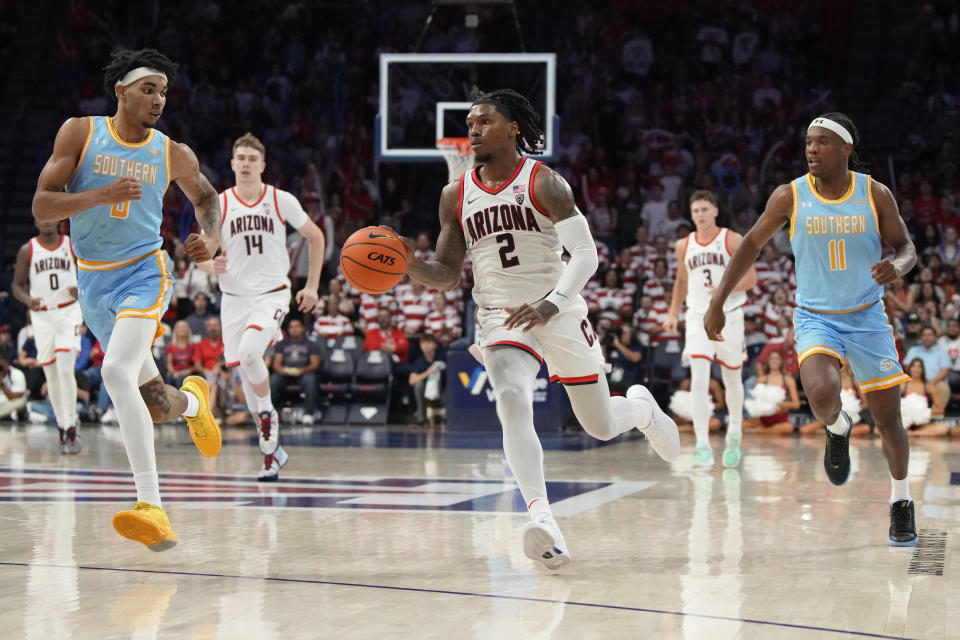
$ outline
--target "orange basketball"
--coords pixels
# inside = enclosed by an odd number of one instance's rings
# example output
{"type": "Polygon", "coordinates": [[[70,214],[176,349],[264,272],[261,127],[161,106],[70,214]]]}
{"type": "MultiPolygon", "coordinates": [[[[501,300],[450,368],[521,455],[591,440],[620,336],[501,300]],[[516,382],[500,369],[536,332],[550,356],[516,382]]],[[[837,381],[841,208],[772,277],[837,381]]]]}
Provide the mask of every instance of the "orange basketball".
{"type": "Polygon", "coordinates": [[[360,291],[371,294],[379,294],[388,291],[397,285],[405,274],[407,259],[406,247],[395,233],[383,227],[369,226],[355,232],[346,240],[340,254],[340,268],[346,280],[354,287],[360,291]]]}

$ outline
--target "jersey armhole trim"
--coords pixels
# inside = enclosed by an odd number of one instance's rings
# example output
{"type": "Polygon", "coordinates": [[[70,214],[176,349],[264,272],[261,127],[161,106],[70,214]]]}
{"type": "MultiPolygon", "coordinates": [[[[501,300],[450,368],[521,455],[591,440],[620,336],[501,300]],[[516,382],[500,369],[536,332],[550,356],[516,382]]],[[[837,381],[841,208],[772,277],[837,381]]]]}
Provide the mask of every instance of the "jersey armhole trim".
{"type": "Polygon", "coordinates": [[[792,210],[790,220],[789,238],[792,240],[794,236],[796,227],[796,219],[799,207],[799,203],[798,190],[796,180],[790,182],[793,201],[792,210]]]}
{"type": "Polygon", "coordinates": [[[875,221],[875,225],[878,236],[880,236],[880,233],[877,208],[874,199],[872,192],[872,184],[873,180],[871,176],[867,175],[866,181],[867,185],[867,198],[875,221]]]}
{"type": "Polygon", "coordinates": [[[462,212],[464,199],[465,185],[464,185],[466,173],[460,175],[459,185],[458,208],[458,222],[462,232],[463,231],[462,212]]]}
{"type": "Polygon", "coordinates": [[[278,202],[277,190],[275,186],[273,188],[273,196],[275,207],[275,211],[277,216],[281,223],[281,224],[286,225],[285,221],[281,214],[280,209],[278,202]]]}
{"type": "Polygon", "coordinates": [[[88,124],[88,132],[76,166],[72,175],[66,184],[69,185],[73,180],[83,163],[93,137],[94,125],[94,116],[87,116],[88,124]]]}
{"type": "Polygon", "coordinates": [[[724,242],[724,248],[728,255],[728,257],[732,257],[732,251],[730,250],[729,243],[731,231],[730,229],[726,229],[725,233],[724,242]]]}
{"type": "Polygon", "coordinates": [[[166,186],[169,187],[170,183],[173,181],[171,175],[171,166],[170,143],[170,139],[168,136],[164,136],[164,157],[166,177],[166,186]]]}
{"type": "Polygon", "coordinates": [[[531,173],[529,184],[529,189],[530,201],[538,212],[550,218],[550,214],[543,209],[537,201],[534,191],[534,185],[536,176],[539,169],[544,163],[539,161],[536,161],[531,173]]]}
{"type": "Polygon", "coordinates": [[[221,215],[221,221],[220,219],[221,228],[225,220],[227,212],[227,191],[225,191],[221,194],[223,198],[223,205],[221,215]]]}

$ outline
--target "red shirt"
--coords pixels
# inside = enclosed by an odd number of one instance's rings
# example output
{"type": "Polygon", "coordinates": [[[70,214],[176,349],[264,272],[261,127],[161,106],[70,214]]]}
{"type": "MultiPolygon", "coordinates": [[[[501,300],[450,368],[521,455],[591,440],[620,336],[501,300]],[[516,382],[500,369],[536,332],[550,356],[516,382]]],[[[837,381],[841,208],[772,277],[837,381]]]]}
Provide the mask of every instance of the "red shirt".
{"type": "Polygon", "coordinates": [[[368,330],[366,334],[363,346],[363,351],[370,351],[379,350],[384,343],[392,340],[396,346],[395,357],[398,361],[403,362],[408,361],[409,353],[409,343],[403,332],[396,328],[392,328],[385,330],[376,327],[368,330]]]}
{"type": "Polygon", "coordinates": [[[194,346],[193,355],[193,362],[201,365],[205,370],[212,370],[216,363],[217,357],[223,354],[224,348],[222,338],[214,345],[207,336],[194,346]]]}
{"type": "Polygon", "coordinates": [[[758,361],[765,363],[769,355],[773,351],[777,351],[781,354],[784,364],[784,370],[790,375],[795,377],[799,371],[799,365],[796,351],[792,343],[788,344],[782,341],[771,342],[766,345],[758,356],[758,361]]]}
{"type": "Polygon", "coordinates": [[[166,346],[165,351],[172,359],[172,365],[175,370],[191,369],[193,362],[195,350],[195,345],[190,344],[180,347],[171,342],[166,346]]]}

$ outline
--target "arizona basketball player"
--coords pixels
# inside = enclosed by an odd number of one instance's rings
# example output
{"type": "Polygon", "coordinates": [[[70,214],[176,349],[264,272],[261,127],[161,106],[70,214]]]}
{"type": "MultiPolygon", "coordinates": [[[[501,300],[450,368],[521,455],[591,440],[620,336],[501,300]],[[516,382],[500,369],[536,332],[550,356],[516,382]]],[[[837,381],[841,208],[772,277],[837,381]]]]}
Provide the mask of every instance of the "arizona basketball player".
{"type": "Polygon", "coordinates": [[[497,413],[503,428],[505,454],[532,517],[521,535],[525,554],[553,569],[570,562],[570,555],[547,500],[543,467],[543,452],[533,424],[533,393],[536,376],[545,360],[552,381],[564,383],[576,416],[588,433],[605,441],[636,427],[645,434],[663,460],[673,460],[679,452],[678,428],[660,409],[647,389],[639,385],[629,388],[627,396],[611,398],[603,370],[603,355],[587,316],[587,307],[579,292],[597,268],[597,250],[584,216],[576,208],[570,187],[563,178],[543,164],[528,157],[542,138],[539,117],[527,99],[509,88],[483,94],[476,92],[466,120],[474,153],[480,165],[447,185],[442,192],[439,213],[441,226],[434,259],[414,259],[415,241],[404,238],[411,258],[406,269],[411,278],[433,288],[450,289],[457,285],[467,250],[472,260],[482,349],[480,353],[493,386],[497,413]],[[572,257],[566,266],[559,258],[564,247],[572,257]]]}
{"type": "Polygon", "coordinates": [[[59,222],[37,221],[38,235],[23,245],[18,252],[13,287],[14,296],[28,307],[37,347],[37,358],[44,370],[50,401],[54,411],[59,431],[59,447],[61,453],[79,453],[80,446],[77,434],[78,421],[76,409],[77,388],[74,370],[77,356],[80,350],[82,316],[78,303],[76,262],[70,237],[59,232],[59,222]]]}
{"type": "Polygon", "coordinates": [[[683,359],[691,368],[691,395],[693,423],[696,440],[694,464],[698,466],[713,466],[713,455],[708,436],[710,412],[708,401],[712,361],[721,363],[728,417],[728,422],[723,460],[725,466],[734,467],[739,463],[744,393],[742,378],[742,365],[745,359],[744,323],[742,306],[746,300],[746,290],[753,288],[757,282],[756,271],[752,266],[738,284],[724,305],[727,320],[723,343],[708,340],[702,321],[715,288],[719,284],[730,258],[743,238],[739,233],[716,225],[718,211],[716,195],[708,190],[696,190],[690,196],[690,211],[696,230],[674,246],[679,267],[668,316],[663,325],[667,331],[676,331],[681,303],[686,300],[687,311],[683,359]]]}
{"type": "Polygon", "coordinates": [[[252,416],[257,416],[261,451],[264,455],[264,464],[257,475],[259,481],[275,481],[288,456],[279,444],[279,420],[272,402],[268,371],[264,363],[264,353],[277,335],[290,306],[290,264],[286,244],[286,223],[298,230],[309,242],[309,272],[306,285],[295,295],[300,311],[312,311],[318,300],[318,289],[325,249],[324,233],[310,220],[294,195],[261,182],[265,165],[265,146],[254,135],[248,133],[235,140],[231,164],[237,185],[220,194],[222,211],[221,234],[222,254],[213,260],[198,264],[203,270],[219,273],[219,284],[222,292],[221,309],[225,359],[228,366],[239,366],[244,394],[252,416]]]}

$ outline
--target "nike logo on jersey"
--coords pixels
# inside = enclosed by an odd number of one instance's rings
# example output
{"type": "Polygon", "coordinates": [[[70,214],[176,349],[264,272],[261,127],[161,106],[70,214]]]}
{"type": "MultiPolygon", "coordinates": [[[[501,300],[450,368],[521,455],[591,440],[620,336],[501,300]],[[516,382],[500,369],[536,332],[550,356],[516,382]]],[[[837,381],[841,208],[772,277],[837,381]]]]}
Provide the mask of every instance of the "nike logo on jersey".
{"type": "Polygon", "coordinates": [[[369,233],[368,234],[368,238],[371,239],[381,239],[389,238],[393,237],[389,235],[385,235],[375,234],[371,232],[369,233]]]}
{"type": "Polygon", "coordinates": [[[466,204],[470,205],[481,197],[483,197],[480,195],[478,195],[468,200],[466,204]]]}

